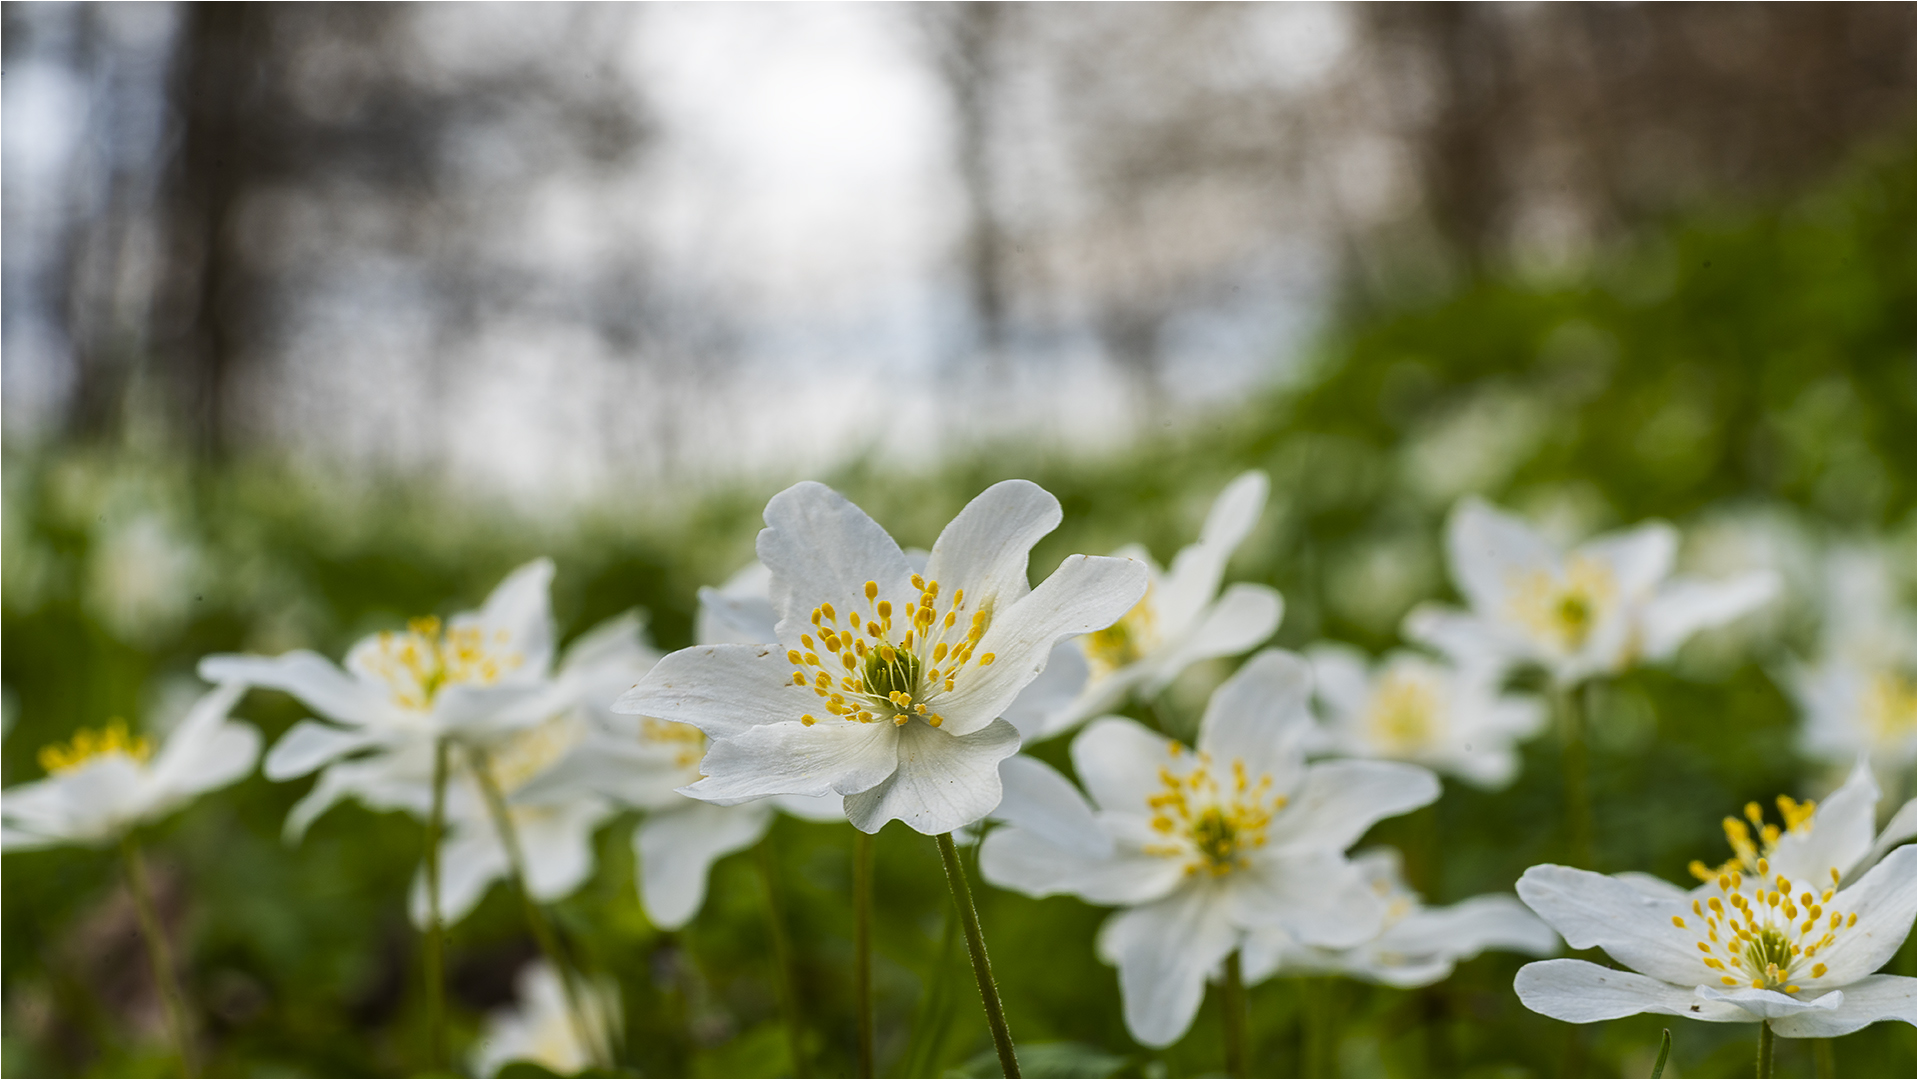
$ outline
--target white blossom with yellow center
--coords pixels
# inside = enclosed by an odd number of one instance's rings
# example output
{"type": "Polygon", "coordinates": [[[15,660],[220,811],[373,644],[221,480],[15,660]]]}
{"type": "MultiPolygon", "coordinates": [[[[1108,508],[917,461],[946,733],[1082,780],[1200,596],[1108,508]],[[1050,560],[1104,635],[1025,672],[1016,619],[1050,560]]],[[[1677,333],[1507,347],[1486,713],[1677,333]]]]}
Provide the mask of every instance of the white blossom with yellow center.
{"type": "Polygon", "coordinates": [[[116,842],[135,826],[164,817],[201,793],[233,783],[250,772],[259,755],[260,737],[254,727],[228,719],[228,713],[246,688],[229,683],[202,696],[157,748],[149,737],[132,735],[124,721],[114,720],[99,732],[81,730],[67,743],[43,747],[38,758],[47,775],[43,779],[8,788],[0,799],[0,850],[17,851],[64,845],[102,845],[116,842]]]}
{"type": "Polygon", "coordinates": [[[1696,631],[1727,622],[1768,601],[1779,588],[1775,573],[1759,571],[1716,582],[1671,577],[1679,535],[1670,525],[1655,522],[1598,537],[1565,552],[1524,523],[1473,497],[1461,501],[1448,522],[1446,544],[1451,574],[1470,611],[1423,604],[1406,617],[1405,636],[1440,650],[1465,668],[1485,668],[1500,673],[1516,663],[1537,663],[1561,685],[1572,685],[1591,677],[1619,672],[1638,663],[1663,661],[1696,631]]]}
{"type": "Polygon", "coordinates": [[[1071,556],[1035,590],[1026,581],[1029,548],[1061,521],[1057,500],[1029,481],[1005,481],[976,497],[941,533],[921,574],[873,519],[823,484],[800,483],[771,499],[757,552],[769,571],[772,604],[779,617],[776,643],[702,645],[670,654],[615,705],[618,711],[691,724],[711,739],[698,779],[685,793],[714,803],[733,804],[772,795],[842,796],[848,821],[870,833],[895,818],[926,834],[944,833],[982,818],[1001,801],[998,763],[1018,749],[1018,733],[998,716],[1041,670],[1058,641],[1109,624],[1136,603],[1146,586],[1144,567],[1125,559],[1071,556]]]}
{"type": "Polygon", "coordinates": [[[1810,757],[1845,765],[1866,753],[1888,782],[1900,781],[1911,772],[1918,749],[1918,695],[1914,694],[1913,613],[1882,551],[1842,547],[1826,557],[1821,635],[1815,660],[1785,666],[1782,681],[1795,700],[1803,720],[1799,745],[1810,757]]]}
{"type": "Polygon", "coordinates": [[[492,1077],[511,1062],[529,1062],[560,1076],[574,1076],[601,1062],[612,1060],[621,1031],[622,1011],[617,983],[609,979],[581,980],[577,994],[588,1036],[599,1045],[583,1045],[580,1021],[572,1015],[559,974],[543,960],[524,967],[516,980],[517,1001],[514,1006],[491,1013],[472,1053],[473,1076],[492,1077]]]}
{"type": "Polygon", "coordinates": [[[1518,757],[1513,745],[1535,734],[1546,719],[1542,703],[1533,698],[1501,693],[1497,681],[1484,670],[1464,670],[1411,652],[1394,652],[1371,668],[1364,654],[1346,645],[1322,644],[1309,649],[1323,729],[1323,748],[1336,754],[1407,761],[1426,766],[1487,788],[1505,787],[1517,773],[1518,757]]]}
{"type": "Polygon", "coordinates": [[[1689,892],[1645,875],[1604,876],[1560,866],[1533,866],[1518,883],[1519,896],[1576,948],[1601,947],[1629,972],[1575,960],[1548,960],[1522,969],[1515,983],[1522,1002],[1537,1012],[1579,1024],[1649,1011],[1715,1022],[1768,1022],[1778,1035],[1809,1038],[1842,1035],[1883,1019],[1918,1024],[1918,979],[1876,973],[1902,945],[1918,912],[1918,849],[1907,843],[1878,857],[1910,836],[1909,825],[1887,831],[1874,845],[1872,831],[1877,788],[1863,765],[1821,805],[1778,799],[1783,824],[1768,824],[1756,803],[1724,824],[1734,857],[1716,869],[1695,861],[1691,872],[1703,882],[1689,892]]]}
{"type": "Polygon", "coordinates": [[[986,835],[981,851],[981,873],[995,885],[1037,896],[1064,893],[1125,908],[1107,921],[1099,936],[1100,955],[1119,968],[1128,1028],[1141,1043],[1163,1047],[1183,1035],[1200,1005],[1207,977],[1254,933],[1272,929],[1329,949],[1355,946],[1379,933],[1387,905],[1343,852],[1377,820],[1426,804],[1440,793],[1435,775],[1415,765],[1369,761],[1305,762],[1304,746],[1311,733],[1309,666],[1294,654],[1272,649],[1256,655],[1214,692],[1191,750],[1126,718],[1098,718],[1072,741],[1072,760],[1091,802],[1049,766],[1023,755],[1006,762],[1007,799],[997,815],[1010,824],[986,835]]]}

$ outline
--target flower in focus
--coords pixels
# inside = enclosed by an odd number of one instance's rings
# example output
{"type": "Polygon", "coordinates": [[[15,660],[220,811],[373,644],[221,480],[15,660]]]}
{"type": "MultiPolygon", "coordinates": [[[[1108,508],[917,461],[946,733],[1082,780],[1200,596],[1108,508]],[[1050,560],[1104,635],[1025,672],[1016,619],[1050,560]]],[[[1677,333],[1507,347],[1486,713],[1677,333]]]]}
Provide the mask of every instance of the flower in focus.
{"type": "Polygon", "coordinates": [[[1594,676],[1617,673],[1638,662],[1666,660],[1694,632],[1729,621],[1769,600],[1779,588],[1776,574],[1761,570],[1714,582],[1671,577],[1679,537],[1672,526],[1657,521],[1598,537],[1563,552],[1521,520],[1471,497],[1460,502],[1447,523],[1446,546],[1453,579],[1471,608],[1468,612],[1424,604],[1407,615],[1405,636],[1439,650],[1467,668],[1485,666],[1501,673],[1512,664],[1531,662],[1544,667],[1558,684],[1568,686],[1594,676]]]}
{"type": "Polygon", "coordinates": [[[1605,875],[1553,865],[1531,867],[1518,884],[1519,896],[1577,949],[1601,947],[1628,972],[1568,958],[1529,964],[1518,975],[1515,987],[1526,1007],[1561,1020],[1580,1024],[1650,1011],[1716,1022],[1769,1022],[1776,1034],[1801,1038],[1839,1036],[1883,1019],[1918,1024],[1918,979],[1876,973],[1905,941],[1918,911],[1918,850],[1907,842],[1880,860],[1881,852],[1910,835],[1908,823],[1873,842],[1873,815],[1878,793],[1868,769],[1862,767],[1821,805],[1778,799],[1783,825],[1767,824],[1756,802],[1723,823],[1734,857],[1716,868],[1694,861],[1691,872],[1703,882],[1689,892],[1644,874],[1605,875]]]}
{"type": "Polygon", "coordinates": [[[115,720],[100,732],[80,730],[69,743],[44,747],[38,757],[47,777],[7,789],[0,803],[0,847],[15,852],[71,844],[94,846],[116,842],[138,825],[159,819],[204,792],[229,785],[250,773],[259,754],[260,736],[253,727],[231,720],[228,714],[246,688],[239,684],[224,684],[203,695],[157,749],[147,737],[132,735],[123,721],[115,720]]]}
{"type": "Polygon", "coordinates": [[[1497,682],[1485,671],[1463,671],[1410,652],[1393,653],[1369,672],[1364,654],[1344,645],[1323,644],[1307,651],[1325,724],[1324,739],[1330,752],[1348,756],[1400,760],[1420,764],[1488,788],[1504,787],[1516,774],[1519,762],[1512,745],[1536,733],[1546,718],[1542,704],[1535,699],[1500,693],[1497,682]]]}
{"type": "Polygon", "coordinates": [[[1251,983],[1279,974],[1338,974],[1401,988],[1425,987],[1449,977],[1457,963],[1491,949],[1547,956],[1559,949],[1559,937],[1514,896],[1503,894],[1479,896],[1443,908],[1427,908],[1402,880],[1397,851],[1378,849],[1356,855],[1353,861],[1385,904],[1383,928],[1373,939],[1343,950],[1309,946],[1278,929],[1261,929],[1249,934],[1244,953],[1245,977],[1251,983]]]}
{"type": "Polygon", "coordinates": [[[523,968],[516,981],[518,1005],[491,1013],[473,1053],[472,1066],[476,1076],[492,1077],[511,1062],[530,1062],[560,1076],[573,1076],[611,1057],[612,1047],[618,1039],[623,1016],[617,984],[608,978],[581,983],[578,998],[585,1017],[577,1022],[570,1013],[560,975],[542,960],[523,968]],[[600,1045],[595,1047],[582,1044],[581,1021],[600,1045]]]}
{"type": "Polygon", "coordinates": [[[1267,498],[1269,483],[1265,473],[1249,470],[1227,485],[1214,502],[1197,541],[1178,552],[1169,570],[1161,570],[1144,549],[1134,544],[1113,553],[1145,565],[1149,583],[1143,597],[1113,624],[1058,646],[1047,672],[1005,713],[1027,739],[1049,738],[1109,709],[1134,690],[1155,696],[1196,661],[1240,654],[1265,642],[1278,627],[1284,610],[1281,595],[1268,586],[1239,582],[1219,591],[1228,559],[1257,523],[1267,498]]]}
{"type": "Polygon", "coordinates": [[[1196,752],[1119,716],[1097,719],[1072,741],[1072,760],[1092,803],[1050,767],[1028,757],[1007,763],[1008,796],[998,815],[1011,823],[985,836],[980,869],[989,882],[1035,896],[1065,893],[1126,909],[1107,919],[1097,940],[1101,957],[1119,967],[1128,1030],[1146,1046],[1167,1046],[1188,1028],[1202,1000],[1206,978],[1254,932],[1276,929],[1303,943],[1337,949],[1356,946],[1378,934],[1388,906],[1344,852],[1375,822],[1430,802],[1440,794],[1436,776],[1415,765],[1369,761],[1305,762],[1304,745],[1311,732],[1309,666],[1294,654],[1268,649],[1217,688],[1202,719],[1196,752]]]}
{"type": "Polygon", "coordinates": [[[1799,743],[1807,756],[1844,764],[1866,753],[1886,777],[1909,771],[1918,752],[1918,695],[1914,694],[1913,610],[1899,603],[1892,576],[1881,554],[1858,549],[1839,549],[1827,559],[1822,638],[1816,661],[1786,667],[1782,679],[1804,718],[1799,743]]]}
{"type": "Polygon", "coordinates": [[[1028,551],[1061,520],[1058,501],[1035,484],[1014,480],[995,485],[973,500],[942,532],[921,575],[887,533],[845,498],[820,483],[799,483],[770,500],[758,544],[778,618],[777,643],[700,645],[668,655],[614,706],[617,711],[690,724],[711,739],[699,767],[705,776],[682,790],[705,801],[734,804],[771,795],[843,796],[847,819],[867,833],[896,818],[923,833],[942,834],[985,816],[1001,799],[998,763],[1018,749],[1018,733],[998,715],[1044,667],[1053,646],[1064,638],[1107,625],[1135,603],[1146,587],[1144,567],[1124,559],[1071,556],[1035,590],[1027,582],[1028,551]]]}

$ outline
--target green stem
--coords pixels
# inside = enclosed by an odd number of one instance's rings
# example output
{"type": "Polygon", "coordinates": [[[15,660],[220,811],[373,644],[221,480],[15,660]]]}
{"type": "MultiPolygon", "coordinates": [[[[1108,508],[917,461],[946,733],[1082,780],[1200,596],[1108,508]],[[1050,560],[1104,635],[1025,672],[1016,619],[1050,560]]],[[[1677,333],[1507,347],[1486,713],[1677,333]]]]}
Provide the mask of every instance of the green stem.
{"type": "Polygon", "coordinates": [[[1578,687],[1560,686],[1555,692],[1561,748],[1561,763],[1568,829],[1568,855],[1571,865],[1583,869],[1595,869],[1593,842],[1593,817],[1589,784],[1589,765],[1584,718],[1578,687]]]}
{"type": "Polygon", "coordinates": [[[430,1043],[430,1068],[437,1070],[445,1069],[448,1063],[445,1015],[444,942],[440,903],[440,872],[439,849],[444,823],[449,751],[449,743],[442,737],[435,741],[431,805],[425,839],[425,870],[428,916],[424,945],[426,1006],[430,1043]]]}
{"type": "Polygon", "coordinates": [[[1827,1080],[1837,1076],[1833,1044],[1830,1038],[1811,1039],[1815,1076],[1822,1080],[1827,1080]]]}
{"type": "Polygon", "coordinates": [[[1662,1029],[1661,1044],[1651,1075],[1652,1080],[1661,1080],[1671,1051],[1672,1041],[1670,1028],[1662,1029]]]}
{"type": "Polygon", "coordinates": [[[756,845],[756,860],[766,901],[765,911],[776,967],[776,997],[783,1017],[795,1076],[807,1076],[808,1072],[797,992],[794,964],[777,887],[771,842],[769,837],[756,845]]]}
{"type": "Polygon", "coordinates": [[[1307,1077],[1325,1077],[1329,1071],[1331,1026],[1330,1007],[1331,981],[1323,977],[1309,977],[1300,982],[1306,994],[1306,1010],[1307,1036],[1305,1042],[1305,1068],[1301,1071],[1307,1077]]]}
{"type": "Polygon", "coordinates": [[[853,892],[855,927],[855,1006],[857,1013],[857,1076],[869,1078],[875,1076],[875,1040],[872,987],[871,926],[872,922],[873,836],[855,828],[854,835],[853,892]]]}
{"type": "MultiPolygon", "coordinates": [[[[551,920],[531,894],[526,882],[523,852],[506,799],[491,768],[489,754],[482,747],[467,747],[468,764],[481,791],[499,840],[506,853],[511,884],[520,899],[524,918],[541,952],[562,986],[575,1036],[588,1056],[600,1065],[610,1067],[610,1048],[602,1046],[598,1031],[590,1021],[581,998],[575,966],[564,953],[551,920]]],[[[437,901],[433,910],[438,918],[437,901]]]]}
{"type": "Polygon", "coordinates": [[[1759,1080],[1770,1080],[1774,1075],[1774,1048],[1775,1036],[1768,1021],[1761,1021],[1761,1029],[1756,1067],[1756,1074],[1759,1080]]]}
{"type": "Polygon", "coordinates": [[[1243,1078],[1249,1075],[1247,1064],[1247,1010],[1240,951],[1236,949],[1226,959],[1222,999],[1225,1070],[1228,1077],[1243,1078]]]}
{"type": "Polygon", "coordinates": [[[190,1078],[199,1074],[192,1046],[188,1015],[169,947],[153,901],[150,887],[137,844],[130,833],[123,838],[121,846],[126,876],[147,950],[155,985],[162,1002],[169,1031],[180,1059],[183,1073],[190,1078]]]}
{"type": "Polygon", "coordinates": [[[1011,1080],[1021,1076],[1015,1050],[997,988],[992,975],[983,936],[964,868],[949,832],[935,837],[957,911],[960,916],[975,977],[1004,1076],[1011,1080]]]}

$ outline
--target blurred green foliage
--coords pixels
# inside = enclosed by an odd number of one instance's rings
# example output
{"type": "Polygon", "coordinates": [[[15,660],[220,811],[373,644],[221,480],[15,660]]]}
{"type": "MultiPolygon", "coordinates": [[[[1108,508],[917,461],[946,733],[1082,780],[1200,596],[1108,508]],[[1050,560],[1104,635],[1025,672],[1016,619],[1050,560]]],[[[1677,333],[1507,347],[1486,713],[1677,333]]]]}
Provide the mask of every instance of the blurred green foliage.
{"type": "MultiPolygon", "coordinates": [[[[1033,478],[1063,500],[1067,524],[1035,552],[1036,576],[1068,553],[1142,541],[1163,560],[1192,537],[1214,492],[1245,467],[1270,471],[1274,504],[1233,565],[1233,578],[1272,583],[1288,598],[1280,645],[1332,637],[1382,651],[1413,602],[1448,594],[1438,541],[1444,514],[1458,495],[1478,491],[1572,533],[1664,516],[1686,525],[1751,508],[1784,509],[1813,536],[1890,536],[1910,552],[1914,491],[1914,158],[1908,146],[1868,154],[1831,182],[1782,206],[1719,211],[1672,223],[1572,278],[1498,278],[1411,309],[1355,311],[1288,384],[1200,423],[1091,460],[999,447],[908,477],[872,459],[828,478],[907,543],[923,545],[973,493],[1010,474],[1033,478]]],[[[556,612],[568,634],[631,606],[645,609],[660,646],[688,645],[696,587],[721,580],[748,559],[769,482],[660,506],[616,502],[559,523],[406,483],[348,486],[293,463],[257,459],[196,471],[162,454],[70,446],[5,460],[5,782],[32,780],[36,748],[111,717],[165,714],[205,652],[311,646],[337,656],[357,635],[413,614],[470,607],[508,567],[541,552],[557,557],[556,612]]],[[[421,845],[417,822],[346,805],[325,816],[298,847],[280,841],[280,821],[307,785],[255,778],[199,802],[144,838],[218,1074],[405,1075],[424,1062],[416,940],[401,906],[421,845]]],[[[1749,799],[1818,792],[1827,780],[1792,752],[1793,711],[1763,667],[1808,635],[1802,604],[1757,638],[1697,642],[1671,670],[1634,672],[1592,690],[1600,863],[1682,880],[1687,859],[1725,857],[1719,819],[1749,799]]],[[[792,1069],[772,990],[760,881],[747,854],[720,863],[702,916],[677,935],[652,927],[636,903],[628,818],[601,833],[599,875],[557,910],[564,931],[624,988],[627,1068],[649,1075],[771,1075],[792,1069]]],[[[1665,1020],[1645,1016],[1579,1031],[1524,1011],[1509,989],[1519,958],[1488,954],[1429,991],[1403,992],[1333,980],[1275,979],[1252,992],[1255,1069],[1262,1073],[1549,1075],[1581,1057],[1595,1073],[1647,1075],[1665,1020]]],[[[0,916],[7,1074],[150,1074],[170,1066],[130,907],[109,852],[72,850],[10,856],[0,916]]],[[[1103,912],[1067,898],[1036,901],[983,887],[981,909],[1012,1022],[1033,1075],[1197,1075],[1223,1067],[1213,1001],[1184,1041],[1161,1053],[1132,1044],[1121,1023],[1116,977],[1091,951],[1103,912]]],[[[879,837],[876,985],[882,1069],[987,1076],[993,1059],[964,957],[946,932],[947,897],[932,842],[893,825],[879,837]]],[[[1437,807],[1379,826],[1367,842],[1401,845],[1416,885],[1435,903],[1508,888],[1524,869],[1561,851],[1556,751],[1548,738],[1528,748],[1522,779],[1500,794],[1450,785],[1437,807]]],[[[824,1075],[852,1070],[850,833],[782,819],[771,838],[800,964],[811,1068],[824,1075]]],[[[513,973],[535,953],[510,899],[499,886],[451,935],[451,987],[461,1045],[511,996],[513,973]]],[[[1752,1029],[1674,1023],[1674,1074],[1731,1076],[1750,1070],[1752,1029]]],[[[1887,1023],[1835,1042],[1842,1075],[1913,1075],[1913,1030],[1887,1023]]],[[[1171,726],[1188,725],[1228,666],[1191,671],[1163,702],[1171,726]]],[[[257,692],[240,711],[274,738],[305,713],[287,697],[257,692]]],[[[1810,1048],[1783,1041],[1780,1072],[1810,1073],[1810,1048]]],[[[1063,740],[1036,751],[1063,766],[1063,740]]],[[[1891,970],[1913,973],[1909,941],[1891,970]]]]}

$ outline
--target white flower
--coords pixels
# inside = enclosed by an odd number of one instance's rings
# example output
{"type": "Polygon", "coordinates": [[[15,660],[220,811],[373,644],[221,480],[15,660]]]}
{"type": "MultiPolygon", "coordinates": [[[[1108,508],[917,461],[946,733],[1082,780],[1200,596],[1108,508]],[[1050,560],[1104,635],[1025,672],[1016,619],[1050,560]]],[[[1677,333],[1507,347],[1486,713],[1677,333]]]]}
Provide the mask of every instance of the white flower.
{"type": "Polygon", "coordinates": [[[1545,956],[1558,950],[1559,937],[1514,896],[1503,894],[1478,896],[1447,907],[1427,908],[1403,882],[1396,850],[1378,849],[1356,855],[1353,861],[1385,903],[1384,927],[1375,938],[1345,950],[1306,945],[1279,929],[1256,930],[1245,944],[1244,969],[1247,982],[1257,982],[1276,974],[1339,974],[1401,988],[1425,987],[1449,977],[1456,964],[1489,949],[1545,956]]]}
{"type": "Polygon", "coordinates": [[[1519,881],[1518,895],[1576,948],[1601,947],[1630,972],[1566,958],[1529,964],[1518,975],[1514,988],[1529,1009],[1569,1022],[1585,1023],[1650,1011],[1716,1022],[1769,1022],[1776,1033],[1790,1038],[1843,1035],[1882,1019],[1918,1024],[1918,979],[1874,973],[1901,947],[1918,912],[1918,850],[1906,843],[1878,862],[1875,856],[1902,837],[1890,831],[1874,846],[1871,826],[1878,793],[1868,768],[1862,766],[1821,806],[1778,799],[1785,827],[1764,824],[1757,803],[1746,806],[1746,821],[1728,817],[1724,825],[1735,857],[1718,869],[1692,864],[1703,884],[1689,892],[1645,874],[1602,875],[1560,866],[1534,866],[1519,881]]]}
{"type": "Polygon", "coordinates": [[[1827,558],[1822,635],[1818,658],[1813,663],[1788,665],[1781,678],[1797,703],[1804,722],[1799,741],[1806,755],[1826,761],[1851,762],[1864,752],[1887,776],[1912,769],[1918,750],[1918,698],[1914,694],[1913,612],[1897,601],[1892,577],[1881,553],[1843,547],[1827,558]]]}
{"type": "Polygon", "coordinates": [[[843,795],[847,819],[867,833],[896,818],[922,833],[943,834],[986,815],[1001,799],[998,763],[1017,750],[1018,733],[997,716],[1041,670],[1058,640],[1108,624],[1137,601],[1146,586],[1144,568],[1128,560],[1071,555],[1037,590],[1027,586],[1028,549],[1061,520],[1057,500],[1029,481],[1005,481],[976,497],[941,533],[920,576],[888,534],[843,497],[817,482],[795,485],[769,501],[757,551],[770,571],[778,644],[697,646],[669,655],[615,705],[615,710],[692,724],[712,740],[700,767],[705,776],[684,791],[722,805],[778,794],[843,795]]]}
{"type": "Polygon", "coordinates": [[[1657,521],[1595,538],[1564,552],[1520,520],[1473,498],[1463,499],[1448,521],[1446,540],[1452,577],[1472,609],[1468,613],[1425,604],[1407,615],[1405,636],[1438,649],[1466,667],[1486,666],[1501,671],[1514,663],[1533,662],[1543,666],[1560,685],[1572,685],[1590,677],[1617,673],[1640,661],[1663,661],[1696,631],[1724,623],[1768,601],[1778,589],[1776,574],[1760,570],[1717,583],[1670,577],[1679,538],[1673,527],[1657,521]]]}
{"type": "Polygon", "coordinates": [[[209,681],[236,681],[291,693],[329,722],[303,721],[287,732],[267,754],[263,772],[273,781],[293,779],[328,765],[326,773],[289,816],[287,830],[294,837],[343,795],[352,794],[377,809],[405,808],[424,815],[429,798],[434,740],[444,737],[466,744],[486,746],[551,715],[566,702],[566,691],[550,677],[555,635],[547,599],[552,562],[541,558],[516,569],[492,593],[481,610],[456,616],[443,625],[435,618],[414,619],[404,631],[384,631],[360,640],[348,653],[344,671],[317,653],[301,649],[275,657],[216,655],[203,659],[198,670],[209,681]],[[370,750],[371,756],[339,760],[370,750]]]}
{"type": "Polygon", "coordinates": [[[95,846],[113,843],[140,824],[159,819],[204,792],[229,785],[250,773],[258,757],[261,737],[253,727],[229,719],[228,713],[246,688],[227,683],[202,696],[156,752],[148,738],[131,736],[123,722],[115,721],[102,732],[80,731],[69,744],[45,747],[39,759],[48,774],[44,779],[8,788],[0,802],[0,848],[17,851],[72,844],[95,846]]]}
{"type": "Polygon", "coordinates": [[[1400,760],[1421,764],[1491,789],[1505,786],[1516,775],[1519,761],[1512,744],[1533,735],[1546,719],[1542,704],[1533,698],[1501,694],[1496,680],[1486,671],[1462,671],[1412,652],[1394,652],[1369,672],[1364,654],[1347,646],[1324,643],[1307,650],[1325,723],[1325,741],[1331,752],[1351,756],[1400,760]]]}
{"type": "Polygon", "coordinates": [[[580,984],[578,996],[589,1036],[600,1044],[594,1048],[583,1044],[578,1023],[571,1014],[560,976],[544,961],[526,966],[516,979],[519,1006],[492,1012],[472,1056],[474,1074],[491,1078],[506,1064],[518,1061],[531,1062],[561,1076],[572,1076],[611,1058],[611,1050],[620,1030],[622,1015],[618,985],[608,978],[580,984]]]}
{"type": "Polygon", "coordinates": [[[1147,591],[1125,615],[1112,624],[1058,647],[1045,677],[1035,683],[1005,714],[1029,740],[1051,737],[1109,709],[1136,690],[1149,696],[1159,693],[1195,661],[1239,654],[1264,643],[1279,626],[1283,611],[1281,594],[1267,586],[1238,582],[1219,592],[1227,561],[1256,524],[1266,500],[1269,483],[1263,472],[1249,470],[1230,483],[1215,500],[1197,541],[1178,552],[1168,571],[1162,571],[1141,546],[1128,546],[1113,554],[1143,563],[1149,574],[1147,591]]]}
{"type": "Polygon", "coordinates": [[[1303,745],[1310,733],[1308,665],[1294,654],[1271,649],[1255,656],[1215,691],[1202,720],[1196,753],[1124,717],[1096,719],[1071,744],[1072,761],[1092,803],[1043,762],[1023,757],[1007,763],[1007,801],[998,813],[1012,823],[988,834],[981,849],[981,872],[992,883],[1036,896],[1064,893],[1125,908],[1106,922],[1097,940],[1101,958],[1118,966],[1128,1029],[1144,1045],[1166,1046],[1186,1031],[1201,1001],[1206,979],[1254,931],[1274,927],[1304,942],[1335,948],[1356,946],[1378,933],[1387,907],[1344,853],[1374,822],[1430,802],[1440,794],[1437,778],[1423,768],[1399,763],[1346,761],[1305,764],[1303,745]]]}

